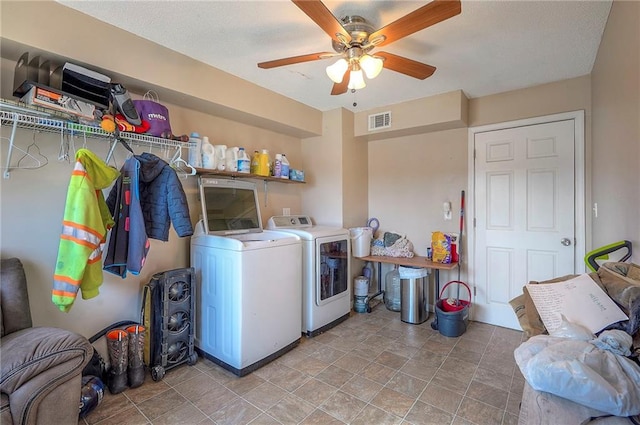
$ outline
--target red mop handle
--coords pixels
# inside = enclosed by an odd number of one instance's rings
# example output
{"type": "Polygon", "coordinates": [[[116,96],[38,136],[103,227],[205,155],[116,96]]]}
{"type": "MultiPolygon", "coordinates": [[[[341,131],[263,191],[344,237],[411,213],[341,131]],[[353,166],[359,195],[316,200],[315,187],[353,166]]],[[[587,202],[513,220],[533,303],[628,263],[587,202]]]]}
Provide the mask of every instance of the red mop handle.
{"type": "Polygon", "coordinates": [[[462,234],[463,229],[464,217],[464,206],[465,196],[465,192],[463,189],[461,192],[461,200],[460,219],[459,227],[460,231],[460,239],[462,234]]]}
{"type": "MultiPolygon", "coordinates": [[[[464,208],[465,192],[463,189],[461,192],[461,204],[460,211],[459,230],[460,230],[458,238],[458,280],[460,280],[461,269],[462,257],[462,238],[464,218],[464,208]]],[[[458,300],[459,298],[459,285],[458,287],[458,300]]]]}

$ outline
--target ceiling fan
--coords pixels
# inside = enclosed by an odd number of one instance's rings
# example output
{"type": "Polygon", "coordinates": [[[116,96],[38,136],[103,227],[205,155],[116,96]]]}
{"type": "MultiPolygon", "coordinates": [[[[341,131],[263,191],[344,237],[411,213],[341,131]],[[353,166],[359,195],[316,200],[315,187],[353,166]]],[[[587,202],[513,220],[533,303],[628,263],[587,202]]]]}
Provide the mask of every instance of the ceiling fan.
{"type": "Polygon", "coordinates": [[[291,0],[298,7],[332,38],[332,46],[335,52],[321,52],[258,63],[258,67],[267,69],[304,62],[339,57],[338,61],[326,68],[328,76],[334,83],[331,95],[344,94],[348,89],[357,90],[366,86],[363,75],[363,70],[368,79],[375,78],[381,71],[383,67],[418,79],[425,79],[435,73],[436,67],[386,52],[370,53],[374,48],[386,45],[461,13],[461,0],[434,0],[422,7],[377,30],[363,17],[355,15],[338,20],[320,0],[291,0]]]}

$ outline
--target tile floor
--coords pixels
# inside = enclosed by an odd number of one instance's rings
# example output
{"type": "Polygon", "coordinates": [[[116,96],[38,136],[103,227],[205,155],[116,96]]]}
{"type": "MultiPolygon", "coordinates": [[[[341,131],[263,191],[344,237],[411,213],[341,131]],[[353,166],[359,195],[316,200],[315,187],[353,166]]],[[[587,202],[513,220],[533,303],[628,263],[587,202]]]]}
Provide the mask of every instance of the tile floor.
{"type": "Polygon", "coordinates": [[[183,365],[167,372],[163,380],[154,383],[148,375],[144,385],[116,395],[106,394],[101,404],[78,424],[210,424],[223,425],[320,424],[325,425],[354,424],[373,425],[392,424],[483,425],[516,424],[524,380],[513,358],[513,350],[523,340],[520,332],[472,321],[464,334],[456,338],[445,337],[430,328],[432,318],[420,325],[403,324],[398,313],[389,311],[381,304],[370,313],[353,313],[349,319],[332,329],[314,338],[303,338],[295,349],[245,377],[239,378],[202,357],[194,366],[183,365]]]}

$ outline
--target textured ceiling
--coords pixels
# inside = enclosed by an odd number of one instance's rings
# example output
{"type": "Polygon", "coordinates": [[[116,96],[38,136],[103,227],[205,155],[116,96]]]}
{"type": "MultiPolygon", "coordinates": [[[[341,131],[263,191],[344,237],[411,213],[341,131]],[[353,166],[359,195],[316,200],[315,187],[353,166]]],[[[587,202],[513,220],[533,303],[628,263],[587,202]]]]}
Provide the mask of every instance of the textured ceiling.
{"type": "MultiPolygon", "coordinates": [[[[354,111],[365,110],[460,89],[472,98],[589,74],[593,65],[612,1],[491,1],[487,0],[463,1],[461,14],[384,47],[385,51],[435,66],[437,70],[433,76],[424,80],[418,80],[386,69],[364,89],[337,96],[330,96],[332,83],[325,73],[325,67],[336,61],[329,59],[264,70],[257,67],[257,63],[287,57],[332,50],[330,38],[291,2],[286,0],[248,1],[58,1],[63,4],[256,84],[323,111],[343,107],[354,111]]],[[[410,1],[324,1],[326,5],[338,19],[346,15],[361,15],[371,22],[378,29],[427,3],[410,1]]]]}

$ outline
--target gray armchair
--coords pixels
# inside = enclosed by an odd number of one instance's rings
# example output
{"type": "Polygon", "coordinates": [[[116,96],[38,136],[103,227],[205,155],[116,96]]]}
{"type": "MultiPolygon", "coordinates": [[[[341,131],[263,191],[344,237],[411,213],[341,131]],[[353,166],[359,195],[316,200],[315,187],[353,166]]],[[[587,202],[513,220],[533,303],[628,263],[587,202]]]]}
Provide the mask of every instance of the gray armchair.
{"type": "Polygon", "coordinates": [[[59,328],[43,327],[32,327],[32,323],[28,298],[26,278],[22,264],[18,258],[0,260],[0,325],[1,329],[0,350],[0,395],[1,399],[0,424],[77,424],[82,384],[81,380],[82,370],[92,357],[93,347],[85,337],[59,328]]]}

